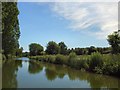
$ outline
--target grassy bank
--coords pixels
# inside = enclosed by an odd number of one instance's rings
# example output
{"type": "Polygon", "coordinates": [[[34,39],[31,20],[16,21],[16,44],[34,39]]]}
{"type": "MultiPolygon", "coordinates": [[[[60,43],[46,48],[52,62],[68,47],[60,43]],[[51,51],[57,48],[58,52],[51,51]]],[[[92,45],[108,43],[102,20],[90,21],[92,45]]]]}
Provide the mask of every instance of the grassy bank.
{"type": "Polygon", "coordinates": [[[112,75],[116,76],[120,76],[120,54],[115,55],[109,54],[103,55],[97,52],[98,53],[93,53],[90,55],[82,55],[78,56],[74,53],[70,53],[68,56],[57,54],[59,55],[51,55],[35,56],[30,56],[31,59],[35,60],[44,61],[42,62],[47,62],[55,64],[66,65],[76,69],[84,70],[97,73],[100,74],[112,75]]]}

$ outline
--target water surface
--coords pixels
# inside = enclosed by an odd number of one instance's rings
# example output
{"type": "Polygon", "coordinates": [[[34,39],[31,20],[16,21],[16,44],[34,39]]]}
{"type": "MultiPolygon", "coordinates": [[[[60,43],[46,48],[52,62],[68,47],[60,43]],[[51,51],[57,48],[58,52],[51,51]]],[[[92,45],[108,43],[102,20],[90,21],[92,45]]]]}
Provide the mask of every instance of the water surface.
{"type": "Polygon", "coordinates": [[[119,85],[120,79],[119,78],[103,75],[95,74],[78,70],[71,69],[70,67],[45,63],[37,61],[28,61],[30,60],[24,57],[22,60],[22,58],[15,60],[10,60],[6,61],[3,63],[2,84],[3,88],[118,88],[118,83],[119,85]]]}

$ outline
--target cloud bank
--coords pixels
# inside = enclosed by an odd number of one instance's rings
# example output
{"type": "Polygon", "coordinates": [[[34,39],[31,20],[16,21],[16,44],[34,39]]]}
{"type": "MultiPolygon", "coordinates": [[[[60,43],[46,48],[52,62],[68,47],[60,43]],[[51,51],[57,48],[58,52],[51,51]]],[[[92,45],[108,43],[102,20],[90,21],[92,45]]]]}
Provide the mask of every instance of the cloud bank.
{"type": "Polygon", "coordinates": [[[92,26],[97,25],[98,28],[99,26],[99,30],[97,30],[93,33],[92,31],[89,31],[93,35],[97,36],[97,38],[102,39],[106,39],[107,35],[113,32],[113,31],[117,31],[118,29],[118,3],[116,2],[97,3],[93,2],[94,3],[90,2],[89,3],[85,2],[76,2],[78,3],[72,2],[73,3],[67,2],[55,2],[57,3],[53,3],[51,6],[52,11],[53,11],[59,16],[65,19],[70,21],[70,25],[68,27],[74,30],[83,30],[87,29],[89,30],[89,27],[92,26]]]}

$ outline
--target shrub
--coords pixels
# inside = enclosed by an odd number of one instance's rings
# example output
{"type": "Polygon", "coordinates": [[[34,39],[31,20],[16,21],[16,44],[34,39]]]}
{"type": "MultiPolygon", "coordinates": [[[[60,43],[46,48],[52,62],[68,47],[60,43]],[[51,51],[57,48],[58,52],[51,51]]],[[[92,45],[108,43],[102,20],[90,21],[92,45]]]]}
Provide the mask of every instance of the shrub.
{"type": "Polygon", "coordinates": [[[76,53],[75,52],[71,52],[69,55],[69,58],[73,58],[77,57],[76,53]]]}
{"type": "Polygon", "coordinates": [[[72,52],[69,54],[68,63],[68,65],[72,66],[70,67],[75,67],[77,63],[76,59],[77,61],[77,58],[76,53],[72,52]]]}
{"type": "Polygon", "coordinates": [[[86,71],[89,67],[89,66],[86,60],[81,60],[81,64],[80,65],[82,69],[83,67],[86,71]]]}
{"type": "Polygon", "coordinates": [[[117,55],[109,55],[110,59],[109,57],[109,60],[105,60],[104,65],[103,63],[103,68],[102,69],[104,74],[111,75],[119,76],[120,74],[120,55],[119,54],[117,55]]]}
{"type": "Polygon", "coordinates": [[[98,74],[102,74],[103,72],[101,68],[97,67],[95,67],[94,71],[98,74]]]}
{"type": "Polygon", "coordinates": [[[32,56],[29,58],[35,60],[33,59],[37,60],[42,61],[47,61],[48,59],[48,57],[46,56],[32,56]]]}
{"type": "Polygon", "coordinates": [[[49,55],[48,58],[48,62],[53,63],[55,62],[55,56],[49,55]]]}
{"type": "Polygon", "coordinates": [[[90,61],[90,68],[89,66],[90,70],[94,70],[96,68],[94,67],[98,67],[101,68],[103,64],[103,62],[102,55],[100,53],[96,52],[95,52],[91,54],[90,61]]]}
{"type": "Polygon", "coordinates": [[[55,64],[66,64],[67,62],[67,56],[62,55],[58,54],[57,56],[56,54],[55,64]]]}
{"type": "Polygon", "coordinates": [[[43,60],[44,62],[48,62],[49,60],[48,61],[49,56],[47,55],[43,55],[43,60]]]}

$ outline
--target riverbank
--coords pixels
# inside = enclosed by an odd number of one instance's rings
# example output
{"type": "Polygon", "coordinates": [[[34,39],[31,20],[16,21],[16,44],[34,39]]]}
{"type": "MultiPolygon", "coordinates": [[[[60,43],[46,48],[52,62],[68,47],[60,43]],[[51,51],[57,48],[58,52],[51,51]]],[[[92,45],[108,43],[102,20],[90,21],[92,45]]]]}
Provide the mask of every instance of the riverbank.
{"type": "Polygon", "coordinates": [[[50,55],[34,56],[30,56],[29,58],[34,60],[38,60],[44,62],[52,63],[55,64],[66,65],[79,70],[83,70],[96,73],[98,74],[102,74],[115,76],[119,77],[120,75],[120,54],[115,55],[111,54],[106,54],[104,55],[97,52],[98,53],[93,53],[90,55],[81,55],[79,56],[74,53],[71,53],[71,54],[67,56],[58,54],[59,55],[50,55]]]}

